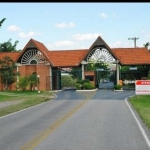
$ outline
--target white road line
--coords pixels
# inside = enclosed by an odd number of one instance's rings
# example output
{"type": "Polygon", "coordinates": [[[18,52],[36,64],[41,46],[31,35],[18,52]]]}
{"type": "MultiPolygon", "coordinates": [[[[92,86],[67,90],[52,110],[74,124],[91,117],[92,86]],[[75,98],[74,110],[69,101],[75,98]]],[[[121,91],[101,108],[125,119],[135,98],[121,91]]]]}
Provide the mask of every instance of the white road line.
{"type": "Polygon", "coordinates": [[[150,149],[150,141],[146,133],[141,124],[137,118],[135,114],[129,104],[127,100],[127,99],[126,97],[125,101],[130,110],[138,125],[147,143],[150,149]]]}

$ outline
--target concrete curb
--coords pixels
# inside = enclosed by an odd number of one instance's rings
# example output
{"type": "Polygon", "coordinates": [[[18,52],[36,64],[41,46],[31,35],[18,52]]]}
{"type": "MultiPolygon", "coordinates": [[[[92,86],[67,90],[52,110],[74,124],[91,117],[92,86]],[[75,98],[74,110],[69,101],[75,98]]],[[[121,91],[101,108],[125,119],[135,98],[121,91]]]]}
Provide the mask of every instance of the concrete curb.
{"type": "Polygon", "coordinates": [[[90,91],[96,91],[98,89],[93,89],[91,90],[75,90],[80,92],[81,91],[81,92],[85,91],[89,92],[90,91]]]}

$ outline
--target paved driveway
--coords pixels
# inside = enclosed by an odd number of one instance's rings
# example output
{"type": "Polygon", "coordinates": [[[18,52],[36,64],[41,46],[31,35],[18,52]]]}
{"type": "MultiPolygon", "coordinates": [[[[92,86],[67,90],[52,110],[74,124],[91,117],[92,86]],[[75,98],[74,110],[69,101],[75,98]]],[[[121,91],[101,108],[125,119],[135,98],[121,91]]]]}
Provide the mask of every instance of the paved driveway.
{"type": "MultiPolygon", "coordinates": [[[[96,91],[95,95],[90,98],[89,101],[73,114],[72,117],[62,124],[61,127],[56,130],[53,134],[49,136],[41,143],[34,150],[47,150],[51,146],[51,150],[84,150],[82,149],[91,150],[149,150],[149,146],[144,137],[130,110],[125,101],[125,97],[131,96],[135,94],[133,90],[131,91],[115,92],[111,90],[103,90],[101,89],[96,91]]],[[[72,92],[68,92],[65,93],[66,96],[72,98],[69,96],[72,92]]]]}
{"type": "Polygon", "coordinates": [[[35,150],[150,150],[148,144],[144,136],[125,101],[126,97],[134,95],[134,91],[125,90],[122,92],[115,92],[112,90],[99,89],[95,92],[78,92],[74,90],[69,91],[61,91],[56,93],[57,97],[53,100],[44,103],[17,113],[0,118],[0,149],[9,150],[28,150],[26,149],[35,150]]]}

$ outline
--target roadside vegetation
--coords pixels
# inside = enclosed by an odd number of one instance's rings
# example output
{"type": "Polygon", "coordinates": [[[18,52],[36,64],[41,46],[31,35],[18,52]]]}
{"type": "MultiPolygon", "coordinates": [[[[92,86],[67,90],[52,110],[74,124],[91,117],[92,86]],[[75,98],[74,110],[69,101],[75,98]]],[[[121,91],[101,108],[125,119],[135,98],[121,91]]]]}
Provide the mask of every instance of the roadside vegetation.
{"type": "Polygon", "coordinates": [[[53,92],[49,92],[41,91],[39,94],[38,91],[2,91],[4,92],[0,92],[0,102],[6,102],[11,101],[12,103],[11,105],[6,107],[0,108],[0,116],[2,116],[18,111],[29,107],[34,106],[41,103],[48,101],[54,98],[54,96],[53,92]],[[16,103],[13,103],[14,102],[16,103]]]}
{"type": "Polygon", "coordinates": [[[141,119],[150,131],[150,95],[137,95],[133,97],[131,97],[130,96],[129,101],[133,107],[139,115],[141,119]]]}

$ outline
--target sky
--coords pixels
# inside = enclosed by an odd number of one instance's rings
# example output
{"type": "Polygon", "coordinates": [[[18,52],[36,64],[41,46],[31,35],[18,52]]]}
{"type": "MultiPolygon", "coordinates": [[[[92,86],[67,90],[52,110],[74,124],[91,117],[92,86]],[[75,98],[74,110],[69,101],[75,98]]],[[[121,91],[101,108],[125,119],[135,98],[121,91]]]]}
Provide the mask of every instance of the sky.
{"type": "Polygon", "coordinates": [[[125,2],[127,3],[119,2],[121,3],[114,2],[110,3],[110,2],[105,3],[103,2],[86,3],[74,2],[63,2],[35,3],[26,2],[22,3],[9,3],[1,2],[0,19],[6,18],[0,29],[0,43],[7,42],[10,38],[13,45],[17,41],[19,41],[16,48],[18,50],[22,50],[26,45],[31,38],[42,43],[50,50],[65,50],[88,49],[94,43],[98,36],[99,36],[107,43],[110,48],[118,48],[135,47],[133,38],[137,38],[136,43],[136,47],[143,47],[143,44],[150,42],[150,3],[138,3],[131,2],[133,3],[125,2]]]}

